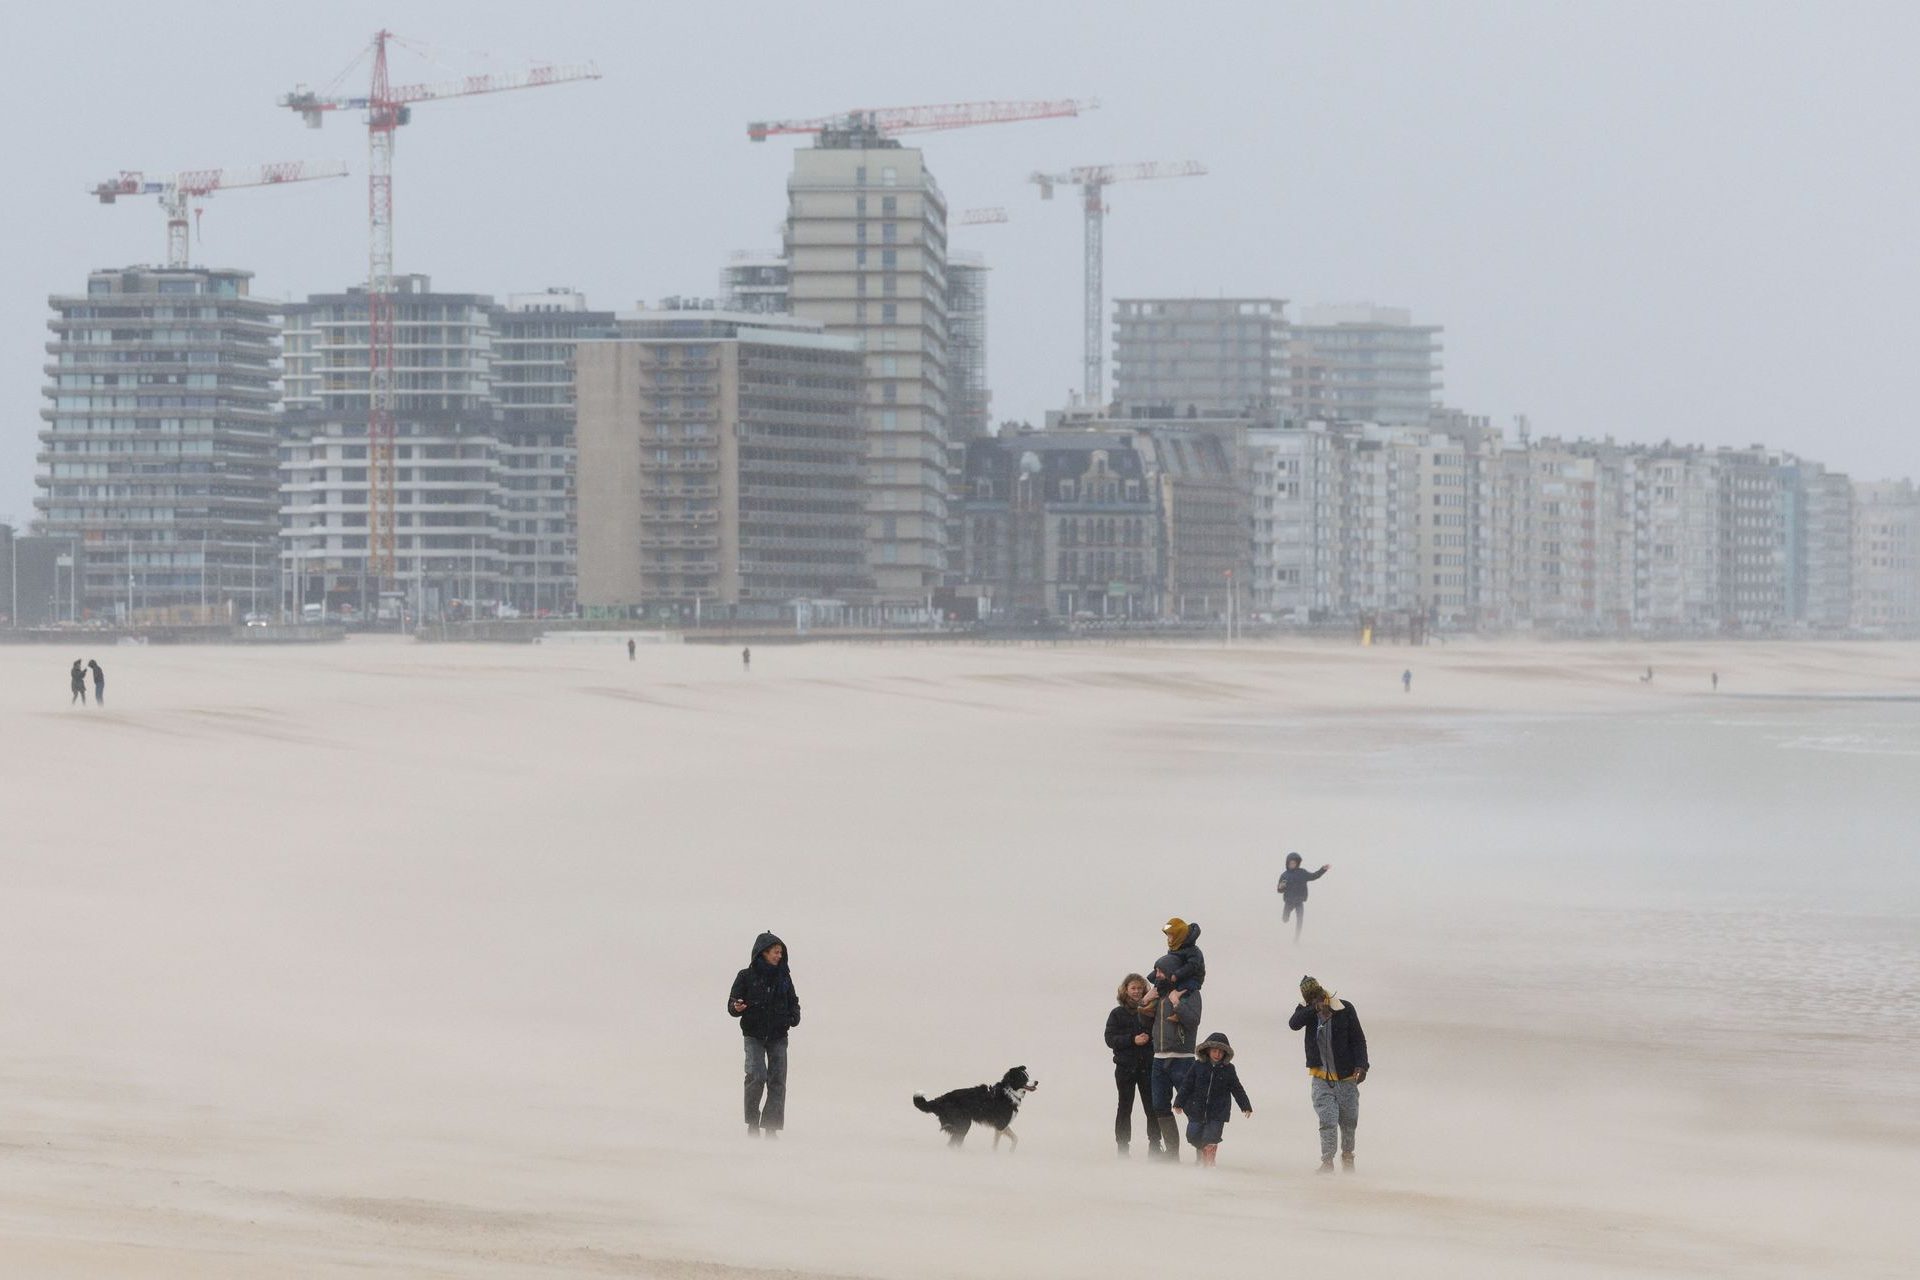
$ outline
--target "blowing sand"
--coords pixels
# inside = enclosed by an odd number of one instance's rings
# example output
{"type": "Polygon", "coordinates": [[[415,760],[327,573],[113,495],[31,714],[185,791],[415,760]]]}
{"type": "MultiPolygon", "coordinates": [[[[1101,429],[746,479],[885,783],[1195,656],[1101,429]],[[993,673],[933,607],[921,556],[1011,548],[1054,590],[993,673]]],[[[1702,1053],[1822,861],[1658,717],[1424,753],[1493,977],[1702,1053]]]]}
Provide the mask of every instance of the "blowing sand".
{"type": "Polygon", "coordinates": [[[318,650],[0,648],[6,834],[0,866],[0,1275],[40,1277],[1111,1277],[1133,1275],[1553,1276],[1910,1275],[1920,1257],[1920,868],[1913,851],[1920,742],[1920,648],[1885,645],[1353,647],[759,648],[750,676],[731,649],[643,646],[636,663],[606,644],[471,649],[364,640],[318,650]],[[1152,962],[1167,915],[1200,921],[1209,962],[1206,1027],[1231,1034],[1256,1115],[1233,1119],[1213,1174],[1114,1159],[1111,1069],[1098,1035],[1118,977],[1152,962]],[[761,928],[787,938],[806,1018],[794,1036],[789,1132],[778,1146],[746,1141],[739,1119],[739,1034],[722,1009],[728,983],[761,928]],[[1320,1178],[1299,1037],[1283,1026],[1306,971],[1355,1002],[1373,1045],[1354,1177],[1320,1178]],[[957,1157],[907,1098],[987,1080],[1020,1063],[1040,1079],[1011,1158],[977,1134],[957,1157]],[[1273,883],[1288,848],[1335,869],[1315,886],[1303,943],[1282,932],[1273,883]],[[68,709],[64,670],[83,652],[108,669],[108,707],[68,709]]]}

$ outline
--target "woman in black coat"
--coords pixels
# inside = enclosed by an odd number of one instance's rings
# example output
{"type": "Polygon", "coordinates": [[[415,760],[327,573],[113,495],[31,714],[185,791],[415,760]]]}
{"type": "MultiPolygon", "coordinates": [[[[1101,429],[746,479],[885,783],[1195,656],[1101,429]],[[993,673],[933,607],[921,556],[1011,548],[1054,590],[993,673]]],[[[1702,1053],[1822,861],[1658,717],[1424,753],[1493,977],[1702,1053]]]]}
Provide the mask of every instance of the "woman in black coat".
{"type": "Polygon", "coordinates": [[[1141,1008],[1150,989],[1143,975],[1127,974],[1116,992],[1116,1006],[1109,1012],[1104,1038],[1112,1053],[1118,1099],[1114,1132],[1119,1155],[1128,1156],[1132,1132],[1131,1115],[1136,1095],[1147,1121],[1147,1132],[1151,1155],[1161,1151],[1160,1135],[1151,1118],[1150,1086],[1153,1055],[1151,1038],[1152,1016],[1141,1008]]]}

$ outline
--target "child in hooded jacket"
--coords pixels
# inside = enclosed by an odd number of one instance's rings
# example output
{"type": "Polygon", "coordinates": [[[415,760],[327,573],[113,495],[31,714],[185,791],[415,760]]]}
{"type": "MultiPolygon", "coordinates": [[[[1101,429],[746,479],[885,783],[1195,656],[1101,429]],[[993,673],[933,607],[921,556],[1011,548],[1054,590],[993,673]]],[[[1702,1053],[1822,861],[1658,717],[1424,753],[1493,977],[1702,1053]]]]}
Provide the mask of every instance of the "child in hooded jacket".
{"type": "Polygon", "coordinates": [[[1204,983],[1206,972],[1204,955],[1198,945],[1201,930],[1197,923],[1190,923],[1174,916],[1161,928],[1167,943],[1167,953],[1177,959],[1179,964],[1169,975],[1173,990],[1184,992],[1197,991],[1204,983]]]}
{"type": "Polygon", "coordinates": [[[1195,1062],[1177,1091],[1174,1112],[1186,1115],[1188,1141],[1197,1148],[1199,1167],[1215,1167],[1218,1149],[1235,1102],[1247,1118],[1252,1116],[1251,1103],[1232,1062],[1233,1051],[1227,1036],[1214,1031],[1197,1048],[1195,1062]]]}

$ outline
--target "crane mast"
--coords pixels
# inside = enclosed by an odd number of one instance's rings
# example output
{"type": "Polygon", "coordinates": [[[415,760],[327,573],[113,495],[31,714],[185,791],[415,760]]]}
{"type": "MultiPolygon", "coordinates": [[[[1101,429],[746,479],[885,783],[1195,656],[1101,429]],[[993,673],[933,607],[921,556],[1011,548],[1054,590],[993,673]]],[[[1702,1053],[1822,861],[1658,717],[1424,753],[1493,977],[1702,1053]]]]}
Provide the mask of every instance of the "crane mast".
{"type": "Polygon", "coordinates": [[[1104,240],[1105,188],[1113,182],[1204,175],[1207,169],[1197,161],[1080,166],[1064,173],[1051,174],[1036,172],[1030,176],[1044,199],[1051,199],[1057,186],[1078,186],[1083,198],[1084,227],[1083,354],[1083,395],[1089,406],[1105,403],[1104,376],[1105,334],[1104,301],[1104,240]]]}

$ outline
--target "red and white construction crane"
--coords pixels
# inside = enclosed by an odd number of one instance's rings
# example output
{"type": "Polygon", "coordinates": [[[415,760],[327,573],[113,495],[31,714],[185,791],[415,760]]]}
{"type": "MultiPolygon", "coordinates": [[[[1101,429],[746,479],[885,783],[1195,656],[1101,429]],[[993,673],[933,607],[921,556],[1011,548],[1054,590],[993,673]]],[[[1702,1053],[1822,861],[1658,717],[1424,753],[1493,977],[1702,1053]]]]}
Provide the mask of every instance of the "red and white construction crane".
{"type": "Polygon", "coordinates": [[[1003,224],[1010,221],[1008,211],[1003,207],[965,209],[952,220],[957,225],[1003,224]]]}
{"type": "Polygon", "coordinates": [[[387,56],[389,42],[407,44],[387,30],[377,32],[367,50],[372,53],[371,84],[366,95],[342,96],[316,92],[303,85],[281,99],[279,104],[300,114],[310,128],[319,128],[330,111],[364,110],[369,139],[369,269],[367,290],[369,319],[369,488],[370,528],[368,572],[383,585],[393,576],[395,561],[394,436],[394,316],[392,168],[395,130],[411,121],[412,103],[540,87],[600,78],[592,64],[535,66],[523,72],[475,75],[435,83],[391,84],[387,56]]]}
{"type": "Polygon", "coordinates": [[[101,203],[110,204],[123,196],[155,195],[167,217],[167,265],[172,268],[189,266],[188,202],[206,197],[219,190],[262,186],[347,176],[347,166],[340,162],[293,161],[246,168],[220,168],[185,171],[171,175],[150,177],[139,171],[123,171],[115,178],[97,185],[90,191],[101,203]]]}
{"type": "Polygon", "coordinates": [[[854,109],[836,115],[810,119],[754,122],[748,125],[749,140],[759,142],[778,135],[813,134],[824,140],[890,136],[898,133],[943,130],[1038,119],[1072,117],[1098,106],[1098,101],[1069,99],[967,102],[903,107],[854,109]]]}
{"type": "Polygon", "coordinates": [[[1104,350],[1105,344],[1103,240],[1106,186],[1114,182],[1204,175],[1207,171],[1201,163],[1187,162],[1149,162],[1121,165],[1083,166],[1058,174],[1034,173],[1029,179],[1040,187],[1041,198],[1051,199],[1056,186],[1078,186],[1082,193],[1085,213],[1084,376],[1084,395],[1089,406],[1104,404],[1104,350]]]}

